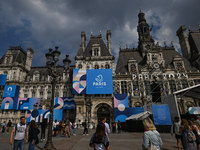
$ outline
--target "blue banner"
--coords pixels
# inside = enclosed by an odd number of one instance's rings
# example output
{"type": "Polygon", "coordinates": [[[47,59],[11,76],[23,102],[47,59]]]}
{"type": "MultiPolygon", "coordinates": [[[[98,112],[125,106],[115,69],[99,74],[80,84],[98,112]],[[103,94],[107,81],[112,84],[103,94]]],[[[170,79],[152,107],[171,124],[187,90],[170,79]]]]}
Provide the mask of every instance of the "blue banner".
{"type": "Polygon", "coordinates": [[[74,97],[64,97],[63,100],[64,100],[64,104],[63,109],[75,109],[76,107],[74,99],[74,97]]]}
{"type": "Polygon", "coordinates": [[[153,116],[154,120],[154,124],[157,125],[171,125],[172,123],[171,124],[171,119],[169,110],[169,106],[167,105],[152,105],[153,116]]]}
{"type": "Polygon", "coordinates": [[[129,108],[129,116],[133,115],[134,114],[138,114],[144,112],[143,107],[131,107],[133,108],[129,108]]]}
{"type": "Polygon", "coordinates": [[[2,74],[4,75],[0,75],[0,86],[4,86],[6,84],[7,74],[2,74]]]}
{"type": "MultiPolygon", "coordinates": [[[[27,117],[26,123],[27,122],[31,122],[31,120],[36,120],[36,122],[42,122],[43,119],[47,119],[49,123],[50,111],[51,110],[46,110],[40,109],[38,110],[28,110],[27,117]]],[[[55,120],[59,121],[60,119],[62,122],[63,110],[61,109],[54,109],[53,115],[53,119],[55,122],[55,120]]]]}
{"type": "Polygon", "coordinates": [[[17,85],[6,85],[4,89],[4,92],[3,97],[15,97],[17,91],[18,93],[20,92],[18,91],[17,90],[17,85]]]}
{"type": "Polygon", "coordinates": [[[87,80],[85,81],[87,81],[86,94],[113,94],[113,84],[112,73],[112,69],[89,69],[91,70],[87,70],[87,77],[86,75],[87,80]]]}

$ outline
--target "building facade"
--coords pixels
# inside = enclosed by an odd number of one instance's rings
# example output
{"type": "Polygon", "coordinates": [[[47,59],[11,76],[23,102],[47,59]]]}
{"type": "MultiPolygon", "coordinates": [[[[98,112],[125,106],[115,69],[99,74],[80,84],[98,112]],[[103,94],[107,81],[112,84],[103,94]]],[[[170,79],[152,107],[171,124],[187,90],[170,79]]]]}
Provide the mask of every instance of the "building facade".
{"type": "MultiPolygon", "coordinates": [[[[37,67],[32,67],[32,60],[34,52],[30,47],[27,48],[27,52],[22,49],[21,46],[12,47],[10,46],[8,50],[4,56],[0,60],[0,74],[7,74],[7,78],[6,85],[16,85],[20,86],[19,98],[37,97],[41,97],[41,109],[50,109],[50,104],[52,88],[51,83],[52,77],[48,75],[48,70],[47,66],[37,67]]],[[[64,66],[57,66],[57,73],[61,75],[59,76],[55,91],[55,97],[68,97],[72,96],[72,86],[71,88],[72,82],[72,71],[75,66],[70,66],[69,70],[65,70],[64,66]]],[[[1,110],[0,114],[1,122],[10,120],[13,122],[18,122],[21,115],[22,116],[26,116],[28,112],[24,110],[18,111],[20,110],[1,110]]],[[[75,118],[75,110],[64,110],[63,116],[73,119],[75,118]]],[[[2,85],[0,88],[1,103],[2,102],[3,94],[4,87],[2,85]]]]}
{"type": "MultiPolygon", "coordinates": [[[[114,63],[116,58],[112,55],[111,40],[111,32],[109,29],[106,35],[107,43],[103,42],[101,31],[99,35],[91,35],[88,43],[86,46],[86,37],[85,32],[80,33],[82,42],[75,57],[75,66],[70,66],[70,70],[65,70],[63,66],[57,66],[57,70],[61,75],[56,86],[55,97],[67,97],[72,96],[72,73],[73,68],[86,69],[112,69],[113,77],[113,89],[114,93],[127,93],[128,97],[129,107],[141,107],[153,101],[152,92],[152,84],[157,83],[161,94],[160,97],[163,97],[177,91],[200,83],[200,75],[199,70],[200,58],[199,50],[200,52],[200,30],[189,30],[189,36],[187,36],[185,26],[181,26],[177,31],[177,36],[178,36],[182,52],[182,56],[174,47],[173,42],[168,46],[165,41],[163,48],[158,42],[156,44],[150,33],[149,26],[145,18],[145,15],[141,10],[138,15],[138,47],[129,48],[127,44],[126,48],[119,47],[119,56],[116,69],[114,63]]],[[[48,109],[50,104],[51,94],[51,78],[48,74],[48,70],[46,66],[40,67],[32,67],[32,59],[34,51],[30,48],[28,48],[26,53],[20,46],[15,47],[10,47],[4,56],[0,60],[0,74],[7,74],[7,84],[20,85],[20,97],[40,97],[41,99],[42,109],[48,109]]],[[[114,121],[114,112],[113,95],[109,94],[99,95],[100,94],[92,95],[76,94],[74,95],[76,106],[76,110],[71,111],[67,110],[63,112],[63,118],[76,119],[77,122],[83,122],[86,118],[91,122],[97,123],[102,116],[106,117],[109,123],[114,121]]],[[[195,106],[199,106],[200,102],[198,100],[183,96],[178,99],[178,106],[181,115],[187,113],[187,107],[195,106]]],[[[22,115],[26,115],[26,111],[19,111],[1,110],[0,116],[1,122],[10,119],[14,122],[22,115]]],[[[0,95],[2,100],[3,92],[3,87],[0,87],[0,95]]]]}

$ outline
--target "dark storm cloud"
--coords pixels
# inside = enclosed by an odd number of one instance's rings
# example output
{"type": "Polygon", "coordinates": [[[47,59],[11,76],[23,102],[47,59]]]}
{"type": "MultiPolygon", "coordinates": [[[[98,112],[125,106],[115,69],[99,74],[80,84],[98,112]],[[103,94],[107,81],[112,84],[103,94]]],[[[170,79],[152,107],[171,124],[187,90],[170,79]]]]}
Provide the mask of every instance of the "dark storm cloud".
{"type": "Polygon", "coordinates": [[[135,1],[125,0],[126,1],[118,0],[40,0],[4,0],[0,2],[0,31],[1,47],[0,56],[3,56],[7,50],[9,45],[13,46],[21,44],[25,50],[29,46],[35,50],[33,64],[37,66],[45,65],[45,57],[44,53],[48,52],[48,48],[54,48],[57,44],[63,55],[60,58],[60,60],[64,59],[64,54],[69,54],[73,64],[74,64],[74,56],[76,55],[81,39],[80,35],[82,30],[86,32],[87,43],[90,38],[90,30],[95,35],[99,34],[100,29],[102,32],[102,37],[106,43],[106,31],[111,29],[112,35],[111,39],[112,41],[112,51],[117,60],[119,48],[119,42],[124,48],[126,43],[131,47],[133,42],[137,46],[138,39],[137,30],[138,15],[141,5],[141,9],[145,14],[146,19],[149,25],[155,25],[151,33],[157,43],[158,40],[161,45],[166,39],[168,46],[172,40],[178,50],[179,48],[178,39],[176,36],[176,30],[182,25],[190,25],[192,29],[197,29],[198,27],[200,15],[199,10],[200,0],[161,0],[152,0],[135,1]]]}

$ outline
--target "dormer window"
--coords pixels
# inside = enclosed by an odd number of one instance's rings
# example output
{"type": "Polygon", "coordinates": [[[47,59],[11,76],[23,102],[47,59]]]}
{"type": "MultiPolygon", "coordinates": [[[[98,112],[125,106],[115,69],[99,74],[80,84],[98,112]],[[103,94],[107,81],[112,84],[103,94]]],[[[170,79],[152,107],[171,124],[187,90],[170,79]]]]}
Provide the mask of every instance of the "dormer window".
{"type": "Polygon", "coordinates": [[[35,77],[35,81],[39,81],[39,74],[36,74],[35,77]]]}
{"type": "Polygon", "coordinates": [[[99,56],[99,52],[98,48],[95,48],[94,51],[94,56],[99,56]]]}
{"type": "Polygon", "coordinates": [[[7,57],[6,62],[6,64],[9,64],[10,62],[10,57],[7,57]]]}
{"type": "Polygon", "coordinates": [[[130,66],[130,70],[128,70],[132,73],[136,73],[137,72],[137,68],[135,64],[131,64],[130,66]]]}
{"type": "Polygon", "coordinates": [[[179,71],[185,70],[185,67],[184,69],[182,62],[181,64],[180,62],[176,64],[176,70],[179,71]]]}

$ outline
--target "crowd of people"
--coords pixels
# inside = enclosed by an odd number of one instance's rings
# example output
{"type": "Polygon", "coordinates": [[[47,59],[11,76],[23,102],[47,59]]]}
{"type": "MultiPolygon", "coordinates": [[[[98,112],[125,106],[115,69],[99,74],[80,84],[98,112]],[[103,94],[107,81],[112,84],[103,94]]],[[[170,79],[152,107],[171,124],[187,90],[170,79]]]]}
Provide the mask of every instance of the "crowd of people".
{"type": "Polygon", "coordinates": [[[191,120],[182,119],[180,123],[180,117],[175,117],[175,121],[173,123],[171,127],[171,135],[175,134],[175,137],[177,141],[177,146],[179,150],[181,149],[181,144],[184,149],[185,150],[199,150],[200,142],[200,137],[199,139],[200,133],[200,117],[198,116],[196,121],[193,117],[191,120]]]}
{"type": "MultiPolygon", "coordinates": [[[[196,121],[193,117],[191,120],[182,119],[181,122],[179,117],[175,117],[175,119],[171,127],[171,136],[175,135],[176,141],[177,139],[177,144],[178,150],[180,150],[182,145],[184,150],[199,150],[200,142],[200,116],[196,121]]],[[[47,123],[43,120],[41,124],[41,130],[40,130],[33,119],[28,126],[25,122],[25,118],[24,116],[20,118],[20,123],[15,124],[11,134],[9,143],[14,146],[14,150],[18,149],[23,150],[25,144],[29,143],[29,147],[28,150],[34,150],[35,145],[39,143],[38,135],[41,131],[41,136],[40,140],[41,142],[45,140],[45,130],[47,127],[47,123]],[[14,137],[14,143],[13,140],[13,135],[14,137]]],[[[110,148],[109,138],[110,130],[109,124],[106,121],[106,117],[102,117],[97,125],[95,133],[91,137],[89,144],[89,146],[95,149],[102,150],[109,150],[110,148]]],[[[157,130],[152,120],[148,117],[142,121],[144,127],[143,142],[142,147],[144,150],[151,149],[160,150],[163,144],[160,134],[157,130]]],[[[67,119],[63,121],[59,120],[60,121],[55,120],[53,123],[52,131],[52,136],[56,136],[59,135],[63,137],[74,135],[76,135],[76,130],[77,126],[76,121],[72,122],[67,119]]],[[[9,120],[10,121],[6,124],[5,120],[1,125],[2,133],[6,132],[8,133],[13,123],[9,120]]],[[[112,123],[112,129],[113,133],[116,133],[116,125],[119,133],[121,133],[121,125],[120,121],[112,123]]],[[[88,135],[88,129],[89,127],[87,119],[82,123],[83,131],[83,136],[88,135]]]]}

